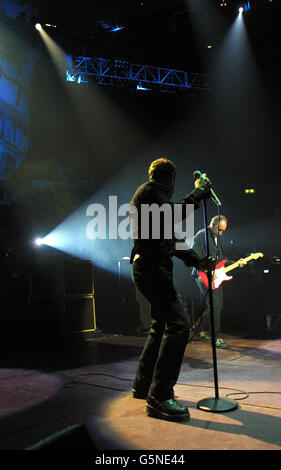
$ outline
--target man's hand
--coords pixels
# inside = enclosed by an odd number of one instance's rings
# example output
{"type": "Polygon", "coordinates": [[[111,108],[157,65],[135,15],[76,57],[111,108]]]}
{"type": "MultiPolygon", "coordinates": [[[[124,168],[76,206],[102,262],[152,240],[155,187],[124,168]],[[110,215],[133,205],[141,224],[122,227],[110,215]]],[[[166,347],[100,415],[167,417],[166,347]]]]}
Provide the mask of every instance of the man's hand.
{"type": "Polygon", "coordinates": [[[215,268],[215,260],[213,257],[209,256],[204,258],[199,261],[199,270],[202,271],[213,271],[215,268]]]}
{"type": "Polygon", "coordinates": [[[237,261],[238,265],[240,268],[244,267],[247,263],[247,261],[246,263],[242,257],[241,259],[240,259],[237,261]]]}
{"type": "Polygon", "coordinates": [[[211,186],[211,183],[209,179],[206,175],[206,173],[202,174],[201,174],[200,178],[198,178],[195,182],[195,187],[200,189],[205,192],[209,192],[207,191],[210,190],[211,186]]]}

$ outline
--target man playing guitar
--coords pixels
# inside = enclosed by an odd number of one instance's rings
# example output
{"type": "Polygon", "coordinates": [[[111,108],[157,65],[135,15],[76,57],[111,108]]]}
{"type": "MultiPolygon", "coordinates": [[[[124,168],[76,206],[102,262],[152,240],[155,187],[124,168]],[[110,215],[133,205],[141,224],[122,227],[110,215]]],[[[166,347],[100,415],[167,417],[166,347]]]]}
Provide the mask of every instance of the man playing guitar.
{"type": "MultiPolygon", "coordinates": [[[[216,265],[226,259],[226,264],[235,263],[225,256],[221,239],[221,237],[227,228],[227,220],[225,216],[222,215],[213,217],[208,228],[209,254],[216,259],[216,265]]],[[[209,339],[210,323],[209,297],[207,290],[208,283],[204,283],[205,279],[204,277],[205,273],[201,273],[193,267],[192,276],[194,277],[204,301],[204,310],[202,316],[200,328],[201,331],[200,336],[209,339]]],[[[215,334],[219,333],[221,328],[221,313],[223,306],[223,292],[221,282],[213,291],[213,308],[214,312],[215,334]]],[[[192,248],[200,257],[204,256],[206,248],[205,247],[205,230],[201,229],[195,236],[192,248]]],[[[216,347],[224,349],[228,348],[228,345],[221,339],[216,337],[216,347]]],[[[247,261],[242,258],[236,262],[239,267],[244,267],[247,261]]],[[[213,280],[215,281],[216,276],[216,272],[214,272],[213,280]]]]}

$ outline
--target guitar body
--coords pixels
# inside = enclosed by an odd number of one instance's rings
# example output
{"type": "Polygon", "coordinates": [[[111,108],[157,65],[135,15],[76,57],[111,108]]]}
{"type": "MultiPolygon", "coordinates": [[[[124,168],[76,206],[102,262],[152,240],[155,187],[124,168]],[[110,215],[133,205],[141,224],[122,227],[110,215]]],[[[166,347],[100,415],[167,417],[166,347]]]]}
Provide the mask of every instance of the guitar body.
{"type": "MultiPolygon", "coordinates": [[[[216,265],[212,283],[212,290],[216,289],[225,281],[233,280],[233,276],[229,276],[225,273],[238,267],[241,260],[245,264],[249,262],[249,261],[253,259],[257,259],[263,257],[263,253],[254,253],[249,256],[232,264],[232,265],[225,267],[227,260],[222,260],[216,265]]],[[[203,271],[199,271],[198,276],[207,289],[209,285],[207,273],[203,271]]]]}
{"type": "Polygon", "coordinates": [[[217,289],[222,283],[222,282],[232,280],[233,278],[233,276],[229,276],[225,273],[224,269],[225,263],[226,265],[227,260],[224,260],[217,264],[215,271],[215,275],[213,281],[213,289],[217,289]]]}
{"type": "MultiPolygon", "coordinates": [[[[218,288],[224,281],[228,281],[234,278],[232,277],[234,276],[229,276],[225,273],[224,268],[224,267],[227,262],[227,260],[222,260],[216,265],[215,272],[212,283],[212,289],[214,290],[218,288]]],[[[209,284],[208,281],[208,277],[206,272],[200,271],[199,272],[199,277],[207,289],[209,284]]]]}

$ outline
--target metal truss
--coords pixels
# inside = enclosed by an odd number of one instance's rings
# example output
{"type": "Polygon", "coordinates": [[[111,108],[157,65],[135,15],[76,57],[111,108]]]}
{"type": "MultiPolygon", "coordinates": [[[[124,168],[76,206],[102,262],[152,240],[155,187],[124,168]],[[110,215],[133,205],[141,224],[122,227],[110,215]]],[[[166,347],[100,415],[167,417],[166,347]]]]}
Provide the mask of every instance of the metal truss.
{"type": "Polygon", "coordinates": [[[135,64],[131,64],[127,61],[122,59],[109,59],[94,57],[96,58],[67,56],[66,73],[66,80],[82,84],[88,83],[91,78],[95,78],[97,83],[101,85],[121,86],[125,86],[130,83],[135,85],[138,90],[148,90],[157,87],[163,91],[170,92],[178,90],[200,90],[210,92],[212,89],[212,79],[210,75],[152,66],[135,64]]]}

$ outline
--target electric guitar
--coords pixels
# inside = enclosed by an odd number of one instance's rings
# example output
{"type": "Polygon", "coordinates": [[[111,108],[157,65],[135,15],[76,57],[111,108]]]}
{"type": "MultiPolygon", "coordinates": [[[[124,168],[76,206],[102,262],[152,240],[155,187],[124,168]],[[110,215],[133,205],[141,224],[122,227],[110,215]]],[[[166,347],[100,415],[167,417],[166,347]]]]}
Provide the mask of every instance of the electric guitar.
{"type": "MultiPolygon", "coordinates": [[[[225,281],[233,280],[233,276],[228,276],[226,273],[238,267],[239,265],[238,261],[226,267],[225,266],[228,260],[222,260],[216,265],[215,270],[213,276],[212,286],[212,290],[216,289],[225,281]]],[[[257,259],[263,257],[263,253],[254,253],[249,256],[241,260],[245,263],[249,263],[248,262],[253,259],[257,259]]],[[[204,285],[208,288],[209,283],[208,282],[208,278],[207,273],[203,271],[199,271],[199,276],[204,285]]]]}

